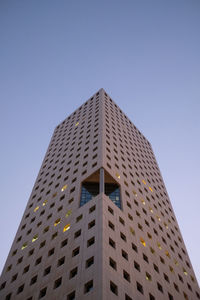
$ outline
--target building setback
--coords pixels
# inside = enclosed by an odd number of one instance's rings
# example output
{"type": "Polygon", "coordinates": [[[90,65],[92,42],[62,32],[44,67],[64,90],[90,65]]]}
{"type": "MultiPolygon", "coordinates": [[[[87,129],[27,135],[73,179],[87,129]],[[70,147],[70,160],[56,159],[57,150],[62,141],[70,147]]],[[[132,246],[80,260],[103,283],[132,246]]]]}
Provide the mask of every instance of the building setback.
{"type": "Polygon", "coordinates": [[[167,299],[171,300],[200,299],[199,288],[159,169],[150,143],[113,101],[104,90],[100,89],[97,93],[60,124],[56,127],[16,235],[2,273],[0,284],[0,300],[31,300],[40,299],[57,300],[118,300],[167,299]]]}

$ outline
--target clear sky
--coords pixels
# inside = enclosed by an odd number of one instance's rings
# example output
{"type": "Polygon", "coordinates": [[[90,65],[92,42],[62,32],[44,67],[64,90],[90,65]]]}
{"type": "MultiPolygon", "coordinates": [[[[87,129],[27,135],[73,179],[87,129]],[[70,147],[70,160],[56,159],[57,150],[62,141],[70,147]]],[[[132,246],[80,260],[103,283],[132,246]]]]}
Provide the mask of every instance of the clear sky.
{"type": "Polygon", "coordinates": [[[1,191],[0,195],[1,211],[0,226],[1,230],[0,253],[0,269],[2,269],[23,213],[55,126],[70,114],[99,89],[103,87],[113,99],[151,142],[173,206],[187,248],[196,274],[200,283],[200,195],[199,191],[200,181],[200,0],[142,0],[138,1],[130,0],[82,1],[56,0],[0,0],[0,7],[0,152],[0,179],[1,191]]]}

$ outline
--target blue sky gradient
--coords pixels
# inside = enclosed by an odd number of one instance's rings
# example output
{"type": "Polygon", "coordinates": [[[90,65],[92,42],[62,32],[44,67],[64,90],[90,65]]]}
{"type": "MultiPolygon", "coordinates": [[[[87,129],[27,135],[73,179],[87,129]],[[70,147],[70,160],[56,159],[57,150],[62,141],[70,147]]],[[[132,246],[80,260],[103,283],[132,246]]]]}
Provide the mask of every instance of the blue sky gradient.
{"type": "Polygon", "coordinates": [[[196,275],[200,283],[200,232],[200,199],[199,195],[200,173],[200,0],[139,1],[129,0],[124,1],[116,0],[102,1],[36,0],[32,1],[0,0],[0,122],[1,154],[0,158],[1,178],[1,211],[0,226],[1,230],[0,257],[0,271],[3,266],[23,213],[55,126],[64,119],[99,89],[103,87],[152,144],[159,165],[196,275]]]}

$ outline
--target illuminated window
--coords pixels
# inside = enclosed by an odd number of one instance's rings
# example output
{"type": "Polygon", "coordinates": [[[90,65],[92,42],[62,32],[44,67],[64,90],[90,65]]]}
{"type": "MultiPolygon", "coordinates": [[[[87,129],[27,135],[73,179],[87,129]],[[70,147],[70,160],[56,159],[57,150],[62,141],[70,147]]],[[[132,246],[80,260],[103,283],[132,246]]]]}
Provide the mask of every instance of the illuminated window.
{"type": "Polygon", "coordinates": [[[37,206],[34,210],[35,213],[39,208],[39,206],[37,206]]]}
{"type": "Polygon", "coordinates": [[[58,226],[56,225],[60,224],[61,220],[60,222],[60,218],[56,220],[54,224],[54,226],[58,226]]]}
{"type": "Polygon", "coordinates": [[[135,190],[132,191],[133,193],[137,198],[137,194],[135,190]]]}
{"type": "Polygon", "coordinates": [[[140,238],[140,241],[143,246],[146,247],[146,244],[143,238],[140,238]]]}
{"type": "Polygon", "coordinates": [[[70,224],[68,224],[64,226],[63,231],[64,232],[70,229],[70,224]]]}
{"type": "Polygon", "coordinates": [[[159,221],[161,221],[160,217],[158,215],[156,216],[159,221]]]}
{"type": "Polygon", "coordinates": [[[169,266],[170,271],[173,273],[174,271],[173,267],[169,266]]]}
{"type": "Polygon", "coordinates": [[[168,251],[165,251],[166,256],[170,258],[170,255],[168,251]]]}
{"type": "Polygon", "coordinates": [[[160,250],[162,249],[161,245],[158,241],[157,244],[157,245],[160,250]]]}
{"type": "Polygon", "coordinates": [[[116,173],[116,176],[119,180],[120,178],[120,174],[118,173],[116,173]]]}
{"type": "Polygon", "coordinates": [[[178,263],[176,259],[174,259],[175,266],[176,264],[178,267],[178,263]]]}
{"type": "Polygon", "coordinates": [[[73,210],[68,210],[65,216],[66,218],[71,215],[72,211],[73,210]]]}
{"type": "Polygon", "coordinates": [[[27,242],[23,244],[21,248],[23,250],[27,247],[28,243],[27,242]]]}
{"type": "Polygon", "coordinates": [[[150,206],[149,209],[152,214],[153,212],[153,210],[150,206]]]}
{"type": "Polygon", "coordinates": [[[187,276],[188,275],[187,271],[183,268],[183,273],[187,276]]]}
{"type": "Polygon", "coordinates": [[[42,205],[45,206],[46,205],[48,201],[46,200],[45,200],[42,205]]]}
{"type": "Polygon", "coordinates": [[[32,242],[35,242],[38,238],[38,234],[37,234],[32,238],[32,242]]]}
{"type": "Polygon", "coordinates": [[[145,180],[142,180],[142,181],[146,186],[146,184],[145,180]]]}
{"type": "Polygon", "coordinates": [[[164,226],[168,229],[168,225],[164,222],[164,226]]]}
{"type": "Polygon", "coordinates": [[[151,281],[151,276],[147,271],[146,274],[146,280],[151,281]]]}
{"type": "Polygon", "coordinates": [[[67,185],[64,185],[61,189],[62,192],[67,189],[67,185]]]}
{"type": "Polygon", "coordinates": [[[150,186],[149,189],[152,193],[153,191],[151,187],[150,186]]]}
{"type": "Polygon", "coordinates": [[[79,123],[78,121],[75,125],[75,127],[79,125],[79,123]]]}
{"type": "Polygon", "coordinates": [[[141,199],[142,204],[145,205],[145,203],[144,199],[141,199]]]}

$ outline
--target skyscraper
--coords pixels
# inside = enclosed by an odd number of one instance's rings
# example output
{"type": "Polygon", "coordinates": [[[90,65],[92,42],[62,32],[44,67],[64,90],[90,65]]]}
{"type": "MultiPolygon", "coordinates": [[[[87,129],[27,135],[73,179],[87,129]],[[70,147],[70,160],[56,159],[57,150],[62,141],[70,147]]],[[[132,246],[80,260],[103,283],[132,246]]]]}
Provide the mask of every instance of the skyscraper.
{"type": "Polygon", "coordinates": [[[161,175],[149,142],[107,94],[104,90],[100,89],[97,93],[60,124],[56,127],[16,235],[3,271],[0,284],[0,299],[29,300],[41,299],[60,300],[86,299],[107,300],[118,299],[122,300],[157,299],[181,300],[186,299],[200,299],[199,288],[161,175]]]}

